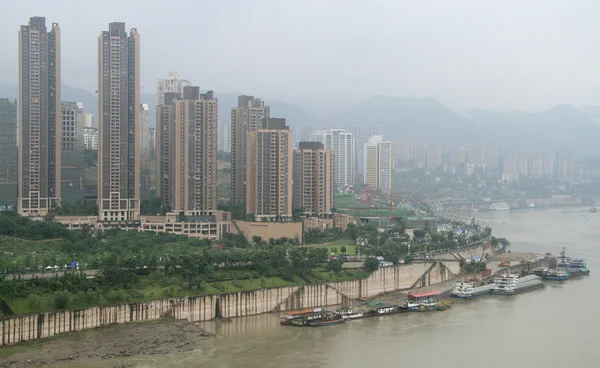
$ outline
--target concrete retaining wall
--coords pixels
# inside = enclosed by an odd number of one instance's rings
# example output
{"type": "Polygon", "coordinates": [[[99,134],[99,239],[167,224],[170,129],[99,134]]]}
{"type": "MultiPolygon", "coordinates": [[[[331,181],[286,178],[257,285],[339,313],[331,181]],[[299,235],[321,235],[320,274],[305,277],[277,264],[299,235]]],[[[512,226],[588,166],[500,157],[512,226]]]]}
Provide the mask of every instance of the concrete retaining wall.
{"type": "Polygon", "coordinates": [[[193,321],[204,321],[219,317],[238,317],[254,315],[276,311],[283,311],[340,304],[350,299],[375,296],[381,293],[426,286],[446,281],[452,278],[460,272],[459,262],[438,261],[414,262],[416,263],[381,268],[366,279],[315,285],[289,286],[248,291],[158,300],[152,301],[39,314],[23,316],[0,320],[0,338],[2,346],[28,340],[43,338],[67,332],[85,330],[110,324],[159,319],[164,316],[193,321]]]}

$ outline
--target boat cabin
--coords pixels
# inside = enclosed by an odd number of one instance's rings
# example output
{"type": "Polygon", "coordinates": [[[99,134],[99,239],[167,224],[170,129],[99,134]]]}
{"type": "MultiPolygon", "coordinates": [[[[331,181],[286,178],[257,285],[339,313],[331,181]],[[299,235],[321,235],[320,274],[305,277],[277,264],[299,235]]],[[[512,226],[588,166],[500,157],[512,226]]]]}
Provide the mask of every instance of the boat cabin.
{"type": "Polygon", "coordinates": [[[439,292],[429,292],[427,293],[419,293],[421,294],[414,293],[410,293],[408,294],[408,298],[409,302],[414,302],[418,303],[422,305],[427,305],[437,303],[439,302],[439,298],[440,294],[439,292]]]}

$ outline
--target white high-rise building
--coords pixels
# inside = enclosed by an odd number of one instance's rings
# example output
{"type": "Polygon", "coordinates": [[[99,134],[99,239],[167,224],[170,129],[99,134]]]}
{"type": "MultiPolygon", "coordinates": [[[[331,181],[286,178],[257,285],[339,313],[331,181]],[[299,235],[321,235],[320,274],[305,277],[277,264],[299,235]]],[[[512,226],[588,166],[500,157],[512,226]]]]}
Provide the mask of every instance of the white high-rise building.
{"type": "Polygon", "coordinates": [[[344,129],[331,129],[318,131],[310,135],[310,140],[320,142],[324,144],[325,149],[333,151],[334,157],[334,182],[335,186],[354,186],[355,162],[355,148],[353,135],[344,129]]]}
{"type": "Polygon", "coordinates": [[[84,128],[83,133],[84,148],[86,149],[93,150],[98,150],[98,139],[99,137],[97,128],[84,128]]]}
{"type": "Polygon", "coordinates": [[[382,136],[379,135],[370,137],[368,141],[364,146],[364,183],[370,187],[388,193],[392,190],[392,168],[393,164],[392,153],[392,146],[391,142],[382,140],[382,136]]]}
{"type": "Polygon", "coordinates": [[[151,150],[154,151],[156,150],[156,129],[154,128],[150,128],[149,131],[149,145],[151,150]]]}
{"type": "Polygon", "coordinates": [[[84,128],[92,128],[94,125],[94,115],[88,112],[84,112],[83,114],[84,122],[84,128]]]}
{"type": "Polygon", "coordinates": [[[219,127],[218,131],[219,137],[218,146],[218,150],[227,153],[231,153],[231,138],[230,140],[231,134],[230,125],[228,121],[223,122],[219,120],[219,127]]]}
{"type": "Polygon", "coordinates": [[[166,78],[157,79],[156,86],[156,105],[164,105],[164,93],[174,93],[183,94],[183,88],[191,85],[191,81],[182,79],[181,80],[178,72],[169,72],[166,78]]]}

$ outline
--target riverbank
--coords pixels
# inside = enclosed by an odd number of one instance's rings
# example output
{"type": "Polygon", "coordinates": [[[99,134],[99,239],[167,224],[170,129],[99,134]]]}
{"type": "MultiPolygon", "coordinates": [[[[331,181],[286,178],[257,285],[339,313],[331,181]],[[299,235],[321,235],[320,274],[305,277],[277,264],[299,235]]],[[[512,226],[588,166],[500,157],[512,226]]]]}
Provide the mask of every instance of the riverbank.
{"type": "Polygon", "coordinates": [[[76,362],[92,360],[102,360],[112,358],[174,353],[188,351],[198,348],[201,341],[214,337],[215,335],[207,332],[196,323],[192,323],[184,320],[160,319],[160,320],[111,325],[95,329],[56,336],[48,339],[21,343],[15,346],[0,348],[0,368],[17,368],[34,366],[76,362]]]}

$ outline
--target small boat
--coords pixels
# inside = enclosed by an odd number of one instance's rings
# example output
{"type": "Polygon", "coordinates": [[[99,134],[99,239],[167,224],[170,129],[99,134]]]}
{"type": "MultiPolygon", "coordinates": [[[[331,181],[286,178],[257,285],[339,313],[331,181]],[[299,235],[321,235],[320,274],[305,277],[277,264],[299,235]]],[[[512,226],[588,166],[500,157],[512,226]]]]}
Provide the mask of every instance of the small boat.
{"type": "Polygon", "coordinates": [[[448,301],[440,301],[436,309],[438,311],[443,311],[451,308],[452,307],[452,303],[448,301]]]}
{"type": "Polygon", "coordinates": [[[590,213],[597,213],[598,211],[596,207],[590,207],[589,212],[590,213]]]}
{"type": "Polygon", "coordinates": [[[541,266],[543,267],[538,267],[533,270],[532,273],[537,276],[542,277],[547,273],[549,269],[548,267],[545,267],[541,266]]]}

